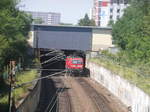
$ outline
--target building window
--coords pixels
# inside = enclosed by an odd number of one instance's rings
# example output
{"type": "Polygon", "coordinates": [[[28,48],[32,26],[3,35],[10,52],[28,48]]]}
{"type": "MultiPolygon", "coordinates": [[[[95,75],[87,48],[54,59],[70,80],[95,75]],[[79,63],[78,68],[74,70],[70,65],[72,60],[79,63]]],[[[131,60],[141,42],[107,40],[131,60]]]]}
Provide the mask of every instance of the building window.
{"type": "Polygon", "coordinates": [[[111,14],[113,12],[113,8],[111,8],[110,10],[111,14]]]}
{"type": "Polygon", "coordinates": [[[113,4],[113,2],[111,0],[110,3],[111,7],[113,4]]]}
{"type": "Polygon", "coordinates": [[[97,6],[101,7],[101,1],[98,2],[99,5],[97,6]]]}
{"type": "Polygon", "coordinates": [[[117,13],[120,13],[120,9],[117,9],[117,13]]]}
{"type": "Polygon", "coordinates": [[[101,25],[99,20],[98,22],[98,26],[100,26],[101,25]]]}
{"type": "Polygon", "coordinates": [[[101,16],[98,17],[100,21],[101,17],[101,16]]]}
{"type": "Polygon", "coordinates": [[[120,3],[119,0],[117,0],[117,5],[121,4],[120,3]]]}
{"type": "Polygon", "coordinates": [[[119,15],[117,15],[117,21],[119,19],[119,15]]]}
{"type": "Polygon", "coordinates": [[[113,17],[113,15],[110,15],[110,19],[114,18],[113,17]]]}
{"type": "Polygon", "coordinates": [[[124,4],[128,4],[128,0],[124,0],[124,4]]]}

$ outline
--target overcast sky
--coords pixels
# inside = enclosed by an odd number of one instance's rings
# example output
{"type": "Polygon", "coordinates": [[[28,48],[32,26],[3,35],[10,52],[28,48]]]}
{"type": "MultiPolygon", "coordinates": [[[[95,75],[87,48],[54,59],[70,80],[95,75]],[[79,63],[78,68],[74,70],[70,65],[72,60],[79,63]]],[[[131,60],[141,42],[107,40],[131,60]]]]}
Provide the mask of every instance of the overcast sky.
{"type": "Polygon", "coordinates": [[[92,8],[93,0],[21,0],[20,6],[22,10],[30,11],[34,11],[51,12],[57,12],[61,13],[61,22],[70,23],[76,24],[79,19],[83,17],[84,17],[85,13],[91,14],[90,13],[90,9],[92,8]]]}

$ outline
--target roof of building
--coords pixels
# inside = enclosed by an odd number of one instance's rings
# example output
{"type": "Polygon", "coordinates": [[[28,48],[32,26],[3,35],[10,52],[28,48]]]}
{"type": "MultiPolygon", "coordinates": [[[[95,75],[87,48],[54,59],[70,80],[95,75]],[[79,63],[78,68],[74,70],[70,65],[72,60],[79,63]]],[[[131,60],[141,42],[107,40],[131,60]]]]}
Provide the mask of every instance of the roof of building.
{"type": "Polygon", "coordinates": [[[42,24],[32,24],[32,26],[39,27],[53,27],[57,28],[55,27],[64,28],[77,28],[81,29],[79,28],[90,29],[101,29],[108,30],[112,30],[112,28],[110,27],[106,27],[92,26],[81,26],[67,25],[48,25],[44,24],[46,25],[42,24]]]}

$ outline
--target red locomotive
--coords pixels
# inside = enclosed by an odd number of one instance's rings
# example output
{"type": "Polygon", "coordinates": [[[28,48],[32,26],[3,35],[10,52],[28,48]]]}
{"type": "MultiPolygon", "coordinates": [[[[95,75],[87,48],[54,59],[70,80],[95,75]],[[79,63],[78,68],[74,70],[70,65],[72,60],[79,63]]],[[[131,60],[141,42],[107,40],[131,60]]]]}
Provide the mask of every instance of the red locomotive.
{"type": "Polygon", "coordinates": [[[67,56],[66,59],[66,63],[65,68],[73,73],[83,73],[84,67],[84,62],[83,58],[79,57],[71,56],[67,56]]]}

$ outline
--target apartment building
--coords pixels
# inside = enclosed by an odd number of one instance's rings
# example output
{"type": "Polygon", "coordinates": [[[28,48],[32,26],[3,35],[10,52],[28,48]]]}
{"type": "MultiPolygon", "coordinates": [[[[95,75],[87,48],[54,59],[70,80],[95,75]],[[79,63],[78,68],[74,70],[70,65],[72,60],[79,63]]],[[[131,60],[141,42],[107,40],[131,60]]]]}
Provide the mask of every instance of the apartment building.
{"type": "Polygon", "coordinates": [[[48,12],[36,12],[28,11],[27,13],[31,14],[33,19],[41,19],[42,21],[41,25],[42,24],[49,25],[56,25],[60,24],[61,14],[60,13],[48,12]]]}
{"type": "Polygon", "coordinates": [[[121,18],[124,12],[124,9],[127,8],[128,4],[128,0],[94,0],[94,2],[92,12],[92,19],[94,19],[97,26],[106,27],[108,26],[110,20],[113,20],[115,22],[120,18],[121,18]]]}

